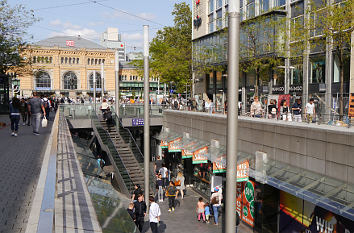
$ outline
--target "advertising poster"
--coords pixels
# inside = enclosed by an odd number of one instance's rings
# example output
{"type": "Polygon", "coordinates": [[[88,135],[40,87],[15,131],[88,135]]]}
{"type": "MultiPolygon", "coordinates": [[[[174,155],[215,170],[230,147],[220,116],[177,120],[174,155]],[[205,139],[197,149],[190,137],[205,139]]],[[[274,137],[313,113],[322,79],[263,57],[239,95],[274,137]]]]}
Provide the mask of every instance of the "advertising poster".
{"type": "Polygon", "coordinates": [[[206,147],[203,147],[197,150],[193,153],[193,157],[192,164],[197,164],[208,163],[208,146],[204,146],[206,147]]]}
{"type": "Polygon", "coordinates": [[[249,161],[247,160],[237,165],[237,182],[239,182],[248,181],[249,179],[249,161]]]}
{"type": "Polygon", "coordinates": [[[168,143],[168,152],[180,152],[182,151],[181,144],[182,138],[180,137],[178,138],[173,140],[168,143]]]}
{"type": "Polygon", "coordinates": [[[294,232],[317,233],[350,233],[354,232],[354,226],[353,221],[333,213],[325,209],[303,200],[283,191],[280,191],[280,211],[279,232],[283,233],[294,232]]]}
{"type": "Polygon", "coordinates": [[[249,226],[254,227],[254,221],[255,211],[254,207],[255,195],[254,196],[255,185],[253,181],[249,180],[250,181],[245,182],[243,191],[242,200],[242,205],[243,203],[242,209],[242,213],[241,217],[243,222],[247,223],[249,226]]]}
{"type": "Polygon", "coordinates": [[[222,156],[216,159],[213,163],[213,172],[214,174],[219,173],[225,173],[226,171],[226,155],[222,155],[222,156]]]}
{"type": "Polygon", "coordinates": [[[168,148],[168,142],[165,140],[161,140],[160,145],[160,146],[162,149],[167,148],[168,148]]]}
{"type": "Polygon", "coordinates": [[[284,99],[287,103],[288,108],[290,104],[290,95],[279,95],[278,99],[277,108],[278,106],[278,111],[280,110],[281,104],[283,101],[284,99]]]}
{"type": "Polygon", "coordinates": [[[238,212],[239,216],[243,216],[241,214],[242,205],[243,189],[243,184],[245,183],[241,182],[237,182],[237,188],[236,192],[237,190],[236,206],[236,211],[238,212]]]}
{"type": "Polygon", "coordinates": [[[191,142],[190,144],[186,145],[184,149],[182,149],[182,159],[192,158],[193,156],[193,154],[190,149],[197,143],[195,142],[191,142]]]}

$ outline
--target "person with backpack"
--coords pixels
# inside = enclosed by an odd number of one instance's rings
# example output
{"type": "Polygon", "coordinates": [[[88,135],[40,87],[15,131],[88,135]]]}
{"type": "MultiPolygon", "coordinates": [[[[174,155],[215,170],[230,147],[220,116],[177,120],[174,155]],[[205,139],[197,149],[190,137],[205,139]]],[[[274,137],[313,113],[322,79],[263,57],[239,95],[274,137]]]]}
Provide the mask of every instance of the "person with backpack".
{"type": "Polygon", "coordinates": [[[175,186],[173,181],[170,181],[169,185],[166,189],[166,196],[168,197],[169,203],[169,207],[168,211],[170,212],[175,210],[175,201],[177,190],[175,186]]]}
{"type": "Polygon", "coordinates": [[[144,198],[142,193],[140,193],[137,198],[137,200],[134,204],[136,219],[136,225],[141,233],[144,225],[144,218],[146,214],[147,207],[145,201],[143,200],[144,198]]]}
{"type": "Polygon", "coordinates": [[[50,112],[51,104],[49,99],[45,97],[44,99],[43,97],[43,104],[45,111],[46,114],[45,114],[49,121],[49,116],[50,112]]]}
{"type": "Polygon", "coordinates": [[[11,130],[12,131],[11,136],[13,136],[17,137],[18,135],[18,129],[20,118],[20,113],[21,103],[19,99],[15,97],[14,97],[10,103],[9,107],[10,109],[11,130]]]}

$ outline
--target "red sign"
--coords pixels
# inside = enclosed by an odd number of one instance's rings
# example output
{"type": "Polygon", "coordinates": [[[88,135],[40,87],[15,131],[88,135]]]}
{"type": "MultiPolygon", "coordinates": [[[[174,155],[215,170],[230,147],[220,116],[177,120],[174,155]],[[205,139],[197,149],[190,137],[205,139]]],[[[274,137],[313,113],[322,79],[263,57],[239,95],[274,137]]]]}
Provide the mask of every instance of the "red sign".
{"type": "Polygon", "coordinates": [[[208,150],[208,146],[206,146],[197,150],[193,153],[192,164],[195,164],[208,163],[208,156],[207,158],[208,150]]]}
{"type": "Polygon", "coordinates": [[[245,161],[237,165],[237,182],[249,181],[247,180],[249,180],[249,161],[247,161],[249,160],[245,161]]]}
{"type": "Polygon", "coordinates": [[[70,47],[74,47],[75,46],[75,42],[72,40],[66,40],[66,46],[70,47]]]}

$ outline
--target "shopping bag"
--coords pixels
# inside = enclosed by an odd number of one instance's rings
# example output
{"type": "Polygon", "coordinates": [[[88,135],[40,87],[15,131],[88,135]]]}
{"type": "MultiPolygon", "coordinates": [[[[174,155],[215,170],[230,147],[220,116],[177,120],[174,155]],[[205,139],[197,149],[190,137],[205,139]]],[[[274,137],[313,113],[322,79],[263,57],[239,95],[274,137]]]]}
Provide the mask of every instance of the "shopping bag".
{"type": "Polygon", "coordinates": [[[47,127],[47,122],[48,124],[46,117],[44,116],[42,120],[42,124],[41,122],[43,128],[47,127]]]}

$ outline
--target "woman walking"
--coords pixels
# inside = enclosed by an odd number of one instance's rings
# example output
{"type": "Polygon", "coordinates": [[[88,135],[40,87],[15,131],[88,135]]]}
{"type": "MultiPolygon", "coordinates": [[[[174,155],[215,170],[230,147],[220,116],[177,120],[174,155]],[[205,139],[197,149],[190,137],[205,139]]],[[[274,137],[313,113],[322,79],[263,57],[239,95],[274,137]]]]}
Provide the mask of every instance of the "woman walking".
{"type": "Polygon", "coordinates": [[[12,134],[11,132],[11,136],[13,136],[17,137],[18,135],[18,128],[20,119],[20,115],[21,103],[19,99],[15,97],[14,97],[10,103],[10,107],[9,105],[10,111],[11,128],[12,134]]]}
{"type": "Polygon", "coordinates": [[[184,177],[182,172],[178,172],[177,178],[176,179],[176,183],[177,183],[180,185],[176,186],[177,190],[177,194],[176,196],[177,198],[180,191],[181,195],[181,199],[185,198],[184,197],[185,181],[185,177],[184,177]]]}

